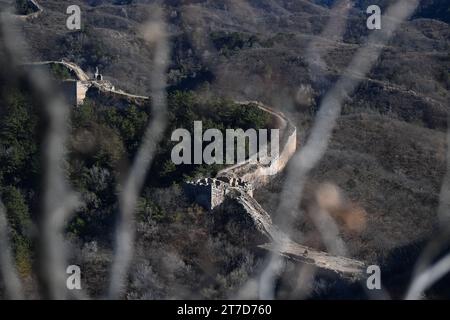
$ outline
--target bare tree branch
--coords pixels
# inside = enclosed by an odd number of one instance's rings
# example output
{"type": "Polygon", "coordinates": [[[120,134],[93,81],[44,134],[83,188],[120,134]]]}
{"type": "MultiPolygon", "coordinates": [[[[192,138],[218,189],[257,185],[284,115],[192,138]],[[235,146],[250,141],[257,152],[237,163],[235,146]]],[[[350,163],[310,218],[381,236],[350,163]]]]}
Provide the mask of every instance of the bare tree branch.
{"type": "Polygon", "coordinates": [[[443,258],[433,265],[415,277],[414,278],[406,295],[405,300],[416,300],[420,299],[424,291],[430,287],[436,282],[450,271],[450,253],[443,257],[443,258]]]}
{"type": "Polygon", "coordinates": [[[10,299],[23,299],[22,286],[19,278],[16,271],[13,255],[12,255],[10,243],[8,235],[8,225],[5,208],[2,202],[0,200],[0,271],[5,287],[6,297],[10,299]]]}
{"type": "Polygon", "coordinates": [[[151,77],[152,83],[151,87],[152,107],[152,119],[148,125],[140,148],[137,154],[132,167],[119,197],[120,207],[120,216],[115,237],[116,244],[114,258],[111,273],[111,277],[108,295],[111,299],[119,298],[125,283],[128,269],[132,258],[135,233],[134,220],[134,213],[138,197],[145,180],[147,173],[156,151],[157,146],[163,135],[166,125],[166,70],[169,59],[169,46],[167,42],[167,36],[165,28],[165,23],[160,11],[156,16],[156,20],[150,22],[144,26],[142,31],[145,40],[155,48],[154,63],[154,69],[151,77]]]}
{"type": "Polygon", "coordinates": [[[413,13],[419,2],[415,0],[411,1],[399,0],[387,10],[384,16],[384,23],[382,29],[372,33],[364,47],[359,49],[344,73],[330,91],[323,98],[312,129],[307,141],[292,159],[287,168],[287,179],[283,187],[276,215],[282,217],[282,224],[287,234],[291,234],[292,223],[294,218],[298,215],[298,209],[309,172],[316,166],[325,153],[344,101],[356,88],[361,81],[350,76],[355,75],[364,75],[368,73],[379,57],[384,46],[392,36],[401,23],[413,13]]]}
{"type": "MultiPolygon", "coordinates": [[[[39,273],[42,280],[44,296],[53,299],[64,299],[67,295],[67,290],[65,285],[66,277],[65,273],[66,265],[66,250],[63,233],[66,223],[71,216],[74,208],[78,205],[78,198],[71,190],[66,180],[65,171],[63,167],[66,154],[66,143],[68,132],[68,123],[69,109],[62,97],[54,89],[46,73],[36,69],[30,69],[27,75],[31,83],[34,96],[39,98],[44,108],[41,113],[47,126],[43,138],[42,160],[43,166],[43,196],[39,235],[40,253],[42,255],[39,259],[40,264],[39,273]]],[[[18,64],[26,55],[26,47],[21,36],[14,28],[14,23],[9,15],[2,13],[2,24],[4,40],[11,56],[15,59],[14,63],[18,64]]]]}

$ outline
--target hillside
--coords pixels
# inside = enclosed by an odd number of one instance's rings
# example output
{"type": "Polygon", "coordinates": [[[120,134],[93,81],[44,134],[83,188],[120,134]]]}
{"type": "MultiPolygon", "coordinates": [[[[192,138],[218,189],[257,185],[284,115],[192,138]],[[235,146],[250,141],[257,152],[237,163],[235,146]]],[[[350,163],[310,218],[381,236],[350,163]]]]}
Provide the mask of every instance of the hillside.
{"type": "MultiPolygon", "coordinates": [[[[324,185],[331,185],[342,194],[345,204],[334,213],[339,225],[339,234],[348,246],[348,256],[391,269],[400,268],[401,289],[412,267],[410,260],[392,257],[400,249],[413,258],[438,228],[437,213],[441,186],[446,170],[446,136],[450,91],[450,16],[448,0],[427,0],[422,2],[412,17],[401,26],[367,75],[351,75],[361,80],[354,94],[346,99],[326,153],[308,179],[298,218],[292,227],[301,234],[296,241],[320,250],[327,249],[309,215],[317,204],[316,195],[324,185]],[[365,221],[360,228],[351,224],[354,216],[365,221]]],[[[171,107],[170,128],[191,122],[198,117],[221,128],[241,126],[250,127],[252,122],[269,123],[259,114],[240,114],[231,100],[260,101],[284,112],[297,128],[299,150],[308,137],[322,98],[339,78],[358,50],[364,46],[371,31],[367,30],[365,9],[371,1],[359,0],[349,7],[347,21],[323,35],[328,20],[337,15],[333,0],[225,0],[172,0],[164,2],[164,13],[170,38],[171,55],[167,72],[171,107]]],[[[213,175],[220,168],[174,168],[168,160],[169,144],[162,143],[160,153],[152,167],[152,178],[139,202],[138,245],[134,276],[145,278],[131,281],[129,298],[154,298],[185,297],[195,291],[195,298],[220,298],[232,296],[244,282],[262,268],[265,254],[253,248],[252,232],[230,222],[218,223],[223,217],[210,221],[204,210],[188,202],[178,186],[186,177],[213,175]],[[170,286],[184,277],[188,279],[177,289],[170,286]],[[206,251],[225,254],[210,260],[206,251]],[[244,233],[244,245],[239,244],[239,229],[244,233]],[[160,253],[163,258],[158,261],[149,251],[160,253]],[[169,265],[174,275],[163,273],[169,265]]],[[[141,28],[153,15],[156,1],[74,0],[82,9],[82,31],[69,31],[66,27],[66,3],[54,0],[38,1],[44,9],[38,17],[17,21],[16,25],[30,47],[25,62],[67,59],[79,65],[92,76],[96,67],[114,85],[134,94],[148,96],[151,86],[153,47],[145,43],[141,28]]],[[[84,176],[82,187],[90,201],[89,206],[71,226],[73,234],[82,238],[78,255],[98,262],[94,266],[86,264],[96,275],[90,283],[92,293],[100,293],[95,281],[105,277],[111,230],[111,213],[118,209],[110,198],[112,177],[92,165],[111,160],[121,169],[123,152],[130,161],[137,150],[149,110],[108,112],[109,103],[92,96],[75,114],[80,122],[74,130],[73,144],[77,147],[91,134],[110,141],[114,148],[96,140],[96,154],[82,159],[89,168],[88,172],[75,158],[72,176],[84,176]],[[89,242],[99,242],[98,257],[90,255],[89,242]],[[106,183],[101,190],[93,182],[100,177],[106,183]],[[98,239],[103,232],[108,236],[98,239]]],[[[268,213],[275,213],[286,176],[282,172],[268,185],[256,191],[255,198],[268,213]]],[[[321,293],[314,291],[311,297],[333,295],[326,290],[321,293]]],[[[383,10],[394,1],[378,1],[383,10]]],[[[289,279],[280,282],[280,288],[289,288],[289,279]]],[[[273,215],[275,223],[283,218],[273,215]]]]}

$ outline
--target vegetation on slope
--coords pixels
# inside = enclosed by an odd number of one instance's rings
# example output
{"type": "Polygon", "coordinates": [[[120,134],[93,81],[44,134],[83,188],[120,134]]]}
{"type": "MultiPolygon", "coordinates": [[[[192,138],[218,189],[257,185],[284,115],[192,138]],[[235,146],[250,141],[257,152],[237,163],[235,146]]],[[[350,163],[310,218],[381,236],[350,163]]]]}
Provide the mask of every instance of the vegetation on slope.
{"type": "MultiPolygon", "coordinates": [[[[73,187],[81,196],[83,204],[67,227],[67,238],[79,243],[79,251],[93,243],[100,250],[109,250],[117,209],[117,191],[128,166],[133,160],[148,122],[152,115],[150,103],[117,108],[111,99],[109,105],[91,95],[82,106],[72,109],[70,139],[68,147],[67,175],[73,187]]],[[[173,92],[168,98],[168,115],[169,125],[145,184],[144,191],[140,197],[137,212],[137,220],[140,227],[139,237],[146,240],[139,243],[138,248],[153,246],[158,239],[164,243],[171,243],[196,230],[202,234],[213,250],[230,245],[225,238],[214,240],[214,235],[207,235],[209,220],[203,218],[203,210],[185,200],[178,184],[188,177],[203,175],[213,175],[217,167],[198,165],[188,165],[174,166],[169,158],[173,144],[169,142],[171,132],[177,128],[185,128],[192,131],[193,120],[202,120],[205,129],[214,127],[223,130],[227,128],[263,128],[269,125],[268,115],[253,107],[244,108],[226,100],[216,99],[204,101],[192,92],[173,92]],[[152,234],[152,241],[148,242],[148,228],[161,231],[152,234]]],[[[14,89],[11,85],[3,87],[0,110],[0,194],[7,210],[17,267],[23,277],[31,275],[34,261],[33,230],[38,218],[33,212],[39,211],[40,169],[40,144],[38,106],[31,98],[26,85],[14,89]]],[[[187,239],[171,254],[183,256],[184,264],[195,264],[201,248],[192,249],[189,258],[182,253],[193,239],[187,239]]],[[[104,274],[109,260],[101,262],[97,257],[86,262],[86,269],[97,267],[96,276],[104,274]]],[[[222,281],[227,278],[230,271],[226,268],[225,259],[238,259],[238,256],[225,256],[215,263],[220,263],[222,281]]],[[[145,288],[140,285],[128,293],[137,298],[145,288]]],[[[234,244],[233,254],[246,254],[246,249],[234,244]]],[[[210,287],[203,297],[216,297],[217,293],[210,287]]],[[[189,277],[201,277],[199,268],[190,272],[189,277]]],[[[98,289],[99,283],[91,283],[89,289],[94,291],[98,289]]],[[[162,243],[151,251],[162,250],[162,243]]],[[[154,260],[154,267],[162,263],[154,260]]],[[[156,297],[165,297],[160,291],[156,297]]],[[[169,289],[170,282],[163,285],[169,289]]],[[[206,288],[207,284],[198,283],[206,288]]],[[[212,281],[206,277],[207,283],[212,281]]]]}

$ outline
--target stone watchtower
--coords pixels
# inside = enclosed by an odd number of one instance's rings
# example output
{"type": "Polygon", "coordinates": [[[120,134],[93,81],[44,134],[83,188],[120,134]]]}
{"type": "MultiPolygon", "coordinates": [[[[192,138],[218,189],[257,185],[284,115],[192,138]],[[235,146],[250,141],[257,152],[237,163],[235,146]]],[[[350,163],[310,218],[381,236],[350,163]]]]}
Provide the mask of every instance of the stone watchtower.
{"type": "Polygon", "coordinates": [[[252,197],[253,191],[252,185],[238,179],[223,177],[219,177],[217,178],[204,178],[193,182],[189,181],[185,183],[184,188],[187,195],[189,197],[206,209],[211,210],[220,205],[224,201],[227,194],[234,189],[241,189],[252,197]]]}

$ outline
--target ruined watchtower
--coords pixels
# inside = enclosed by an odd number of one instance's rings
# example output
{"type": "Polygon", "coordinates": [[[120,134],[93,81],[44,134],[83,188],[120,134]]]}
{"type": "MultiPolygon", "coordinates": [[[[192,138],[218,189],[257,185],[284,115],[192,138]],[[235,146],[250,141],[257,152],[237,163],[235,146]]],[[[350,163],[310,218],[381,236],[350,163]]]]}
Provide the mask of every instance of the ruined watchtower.
{"type": "Polygon", "coordinates": [[[223,202],[227,194],[232,190],[238,188],[251,196],[253,195],[253,190],[252,185],[239,179],[223,177],[216,178],[204,178],[193,182],[191,181],[186,182],[184,186],[186,194],[196,202],[208,210],[212,210],[223,202]]]}

